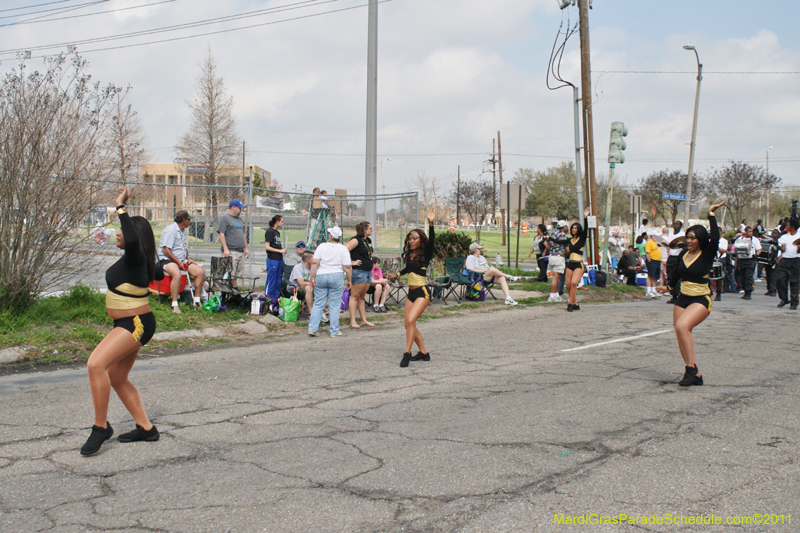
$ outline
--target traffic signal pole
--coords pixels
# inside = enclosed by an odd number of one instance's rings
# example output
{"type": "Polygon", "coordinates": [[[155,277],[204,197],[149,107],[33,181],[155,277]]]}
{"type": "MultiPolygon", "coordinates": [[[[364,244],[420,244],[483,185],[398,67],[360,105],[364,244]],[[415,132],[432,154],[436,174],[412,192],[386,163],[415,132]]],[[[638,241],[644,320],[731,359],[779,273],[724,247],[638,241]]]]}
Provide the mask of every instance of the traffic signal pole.
{"type": "MultiPolygon", "coordinates": [[[[584,158],[586,169],[589,198],[590,214],[595,216],[597,207],[597,198],[595,178],[593,131],[591,103],[591,74],[590,55],[589,22],[588,14],[589,6],[589,0],[578,0],[581,57],[582,97],[582,105],[584,116],[584,158]]],[[[597,228],[590,230],[592,254],[589,264],[595,264],[598,250],[597,241],[597,228]]]]}

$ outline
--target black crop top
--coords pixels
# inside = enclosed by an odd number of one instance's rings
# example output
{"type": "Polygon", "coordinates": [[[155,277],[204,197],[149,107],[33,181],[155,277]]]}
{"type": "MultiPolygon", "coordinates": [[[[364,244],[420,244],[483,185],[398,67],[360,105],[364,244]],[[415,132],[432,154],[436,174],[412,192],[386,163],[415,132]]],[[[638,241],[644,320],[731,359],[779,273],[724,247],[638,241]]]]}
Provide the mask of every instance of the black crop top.
{"type": "MultiPolygon", "coordinates": [[[[107,269],[105,277],[108,289],[106,296],[106,304],[108,309],[132,309],[148,303],[147,299],[149,294],[148,286],[150,281],[147,268],[147,262],[140,247],[139,236],[129,215],[124,210],[118,213],[124,242],[124,255],[107,269]]],[[[163,279],[163,273],[162,269],[157,269],[156,278],[163,279]]]]}
{"type": "Polygon", "coordinates": [[[351,260],[361,260],[361,266],[353,266],[353,269],[358,270],[372,271],[372,260],[373,250],[369,236],[363,239],[356,236],[351,239],[356,239],[358,243],[354,249],[350,251],[351,260]]]}
{"type": "MultiPolygon", "coordinates": [[[[679,255],[678,264],[668,281],[668,288],[675,287],[678,281],[687,282],[691,284],[704,285],[707,287],[710,272],[718,250],[720,235],[720,231],[715,216],[709,215],[710,230],[709,235],[709,241],[701,253],[688,267],[685,262],[685,256],[688,250],[685,250],[679,255]]],[[[684,288],[682,283],[681,293],[687,294],[684,288]]],[[[687,289],[691,290],[693,288],[690,284],[687,289]]]]}
{"type": "MultiPolygon", "coordinates": [[[[408,260],[404,268],[398,273],[401,275],[407,274],[420,276],[425,279],[427,273],[427,269],[429,264],[433,257],[435,235],[433,226],[431,225],[428,231],[428,241],[424,251],[422,260],[408,260]]],[[[414,286],[411,282],[413,277],[409,275],[409,286],[414,286]]]]}
{"type": "Polygon", "coordinates": [[[582,261],[583,257],[583,253],[587,237],[588,225],[588,219],[585,217],[582,232],[578,235],[578,239],[576,243],[572,243],[572,237],[570,236],[566,239],[556,239],[550,238],[551,242],[566,246],[568,254],[567,255],[569,261],[582,261]],[[581,258],[572,259],[573,254],[581,258]]]}

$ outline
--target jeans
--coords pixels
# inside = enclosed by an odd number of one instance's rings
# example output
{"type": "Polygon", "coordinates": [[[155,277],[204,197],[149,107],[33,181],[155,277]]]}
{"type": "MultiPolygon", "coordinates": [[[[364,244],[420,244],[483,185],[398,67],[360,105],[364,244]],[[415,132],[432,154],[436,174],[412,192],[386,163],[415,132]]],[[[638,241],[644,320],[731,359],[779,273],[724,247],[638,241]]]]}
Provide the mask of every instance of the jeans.
{"type": "Polygon", "coordinates": [[[265,294],[269,297],[276,298],[280,298],[280,290],[284,260],[277,260],[267,259],[266,265],[267,269],[267,281],[265,289],[265,294]]]}
{"type": "Polygon", "coordinates": [[[798,290],[800,287],[800,258],[782,258],[778,263],[775,272],[777,289],[780,300],[787,301],[796,306],[798,303],[798,290]],[[791,299],[789,295],[789,289],[791,289],[791,299]]]}
{"type": "Polygon", "coordinates": [[[313,308],[309,320],[308,332],[313,333],[317,333],[321,319],[326,303],[328,304],[330,315],[330,334],[333,336],[339,333],[339,327],[340,309],[345,285],[342,272],[317,275],[315,281],[313,308]]]}

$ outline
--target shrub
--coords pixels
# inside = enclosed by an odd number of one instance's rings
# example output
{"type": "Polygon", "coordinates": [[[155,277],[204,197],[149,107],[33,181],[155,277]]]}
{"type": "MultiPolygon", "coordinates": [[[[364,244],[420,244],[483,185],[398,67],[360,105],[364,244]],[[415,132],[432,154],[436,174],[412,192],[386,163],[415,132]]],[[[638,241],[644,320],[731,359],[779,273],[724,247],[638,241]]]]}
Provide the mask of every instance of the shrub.
{"type": "Polygon", "coordinates": [[[445,257],[465,257],[469,252],[469,245],[474,241],[470,234],[464,232],[448,231],[444,233],[437,233],[434,245],[434,255],[437,260],[443,261],[445,257]]]}

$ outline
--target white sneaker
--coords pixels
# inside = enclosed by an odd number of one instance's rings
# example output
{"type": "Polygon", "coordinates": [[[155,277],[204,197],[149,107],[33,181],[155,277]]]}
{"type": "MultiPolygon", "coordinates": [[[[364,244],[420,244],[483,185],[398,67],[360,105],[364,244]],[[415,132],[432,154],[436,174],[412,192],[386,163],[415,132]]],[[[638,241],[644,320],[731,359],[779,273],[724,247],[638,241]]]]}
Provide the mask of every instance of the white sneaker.
{"type": "Polygon", "coordinates": [[[553,301],[557,303],[566,303],[569,301],[564,299],[559,295],[557,295],[554,299],[553,301]]]}
{"type": "Polygon", "coordinates": [[[329,323],[330,319],[329,320],[329,316],[327,313],[323,313],[322,317],[321,318],[321,322],[325,323],[329,323]]]}
{"type": "Polygon", "coordinates": [[[521,279],[519,276],[513,276],[509,275],[508,274],[507,279],[513,282],[517,282],[518,281],[521,279]]]}
{"type": "Polygon", "coordinates": [[[514,306],[519,304],[518,303],[510,297],[507,297],[505,300],[505,304],[510,306],[514,306]]]}
{"type": "Polygon", "coordinates": [[[551,296],[548,297],[547,303],[554,303],[559,302],[559,300],[557,296],[555,297],[551,295],[551,296]]]}

